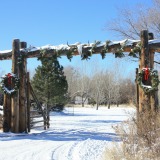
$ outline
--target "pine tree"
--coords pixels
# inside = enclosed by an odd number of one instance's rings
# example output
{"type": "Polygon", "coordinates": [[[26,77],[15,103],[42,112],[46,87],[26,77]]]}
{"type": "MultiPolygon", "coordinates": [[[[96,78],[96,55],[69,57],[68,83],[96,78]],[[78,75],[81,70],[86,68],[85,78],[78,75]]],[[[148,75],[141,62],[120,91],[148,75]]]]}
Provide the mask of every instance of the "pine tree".
{"type": "Polygon", "coordinates": [[[32,85],[34,89],[36,94],[40,101],[50,107],[50,108],[54,106],[63,106],[66,102],[66,96],[68,88],[68,86],[66,78],[64,75],[63,68],[59,63],[56,55],[53,56],[49,58],[45,57],[40,57],[39,60],[41,60],[42,65],[37,67],[36,72],[34,76],[32,81],[32,85]]]}

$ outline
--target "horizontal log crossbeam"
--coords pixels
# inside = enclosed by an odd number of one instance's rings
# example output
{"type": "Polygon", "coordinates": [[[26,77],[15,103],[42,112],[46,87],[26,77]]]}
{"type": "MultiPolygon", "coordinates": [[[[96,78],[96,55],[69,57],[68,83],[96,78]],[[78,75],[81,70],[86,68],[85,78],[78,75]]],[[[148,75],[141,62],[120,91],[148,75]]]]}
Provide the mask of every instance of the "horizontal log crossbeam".
{"type": "MultiPolygon", "coordinates": [[[[39,57],[40,53],[40,51],[43,49],[47,49],[48,51],[47,57],[48,55],[48,57],[54,54],[56,54],[57,51],[61,51],[60,57],[66,55],[68,51],[74,48],[77,48],[77,50],[73,52],[73,55],[81,55],[87,51],[91,50],[95,44],[96,43],[86,44],[75,43],[75,44],[68,45],[64,45],[54,46],[49,45],[41,47],[34,47],[30,46],[29,48],[23,49],[20,50],[21,54],[23,54],[27,57],[25,58],[32,58],[39,57]]],[[[135,45],[141,41],[139,40],[131,40],[127,39],[127,40],[120,41],[110,42],[108,46],[108,51],[105,53],[109,53],[114,52],[115,49],[119,48],[123,45],[125,44],[124,49],[123,47],[123,52],[131,52],[131,50],[135,45]]],[[[150,40],[149,43],[149,49],[154,51],[155,52],[160,52],[160,40],[156,40],[156,39],[154,40],[150,40]]],[[[3,51],[0,51],[0,60],[8,60],[12,58],[12,50],[7,50],[3,51]]],[[[97,54],[101,53],[104,48],[106,44],[106,42],[101,43],[97,45],[96,45],[94,49],[93,54],[97,54]]]]}

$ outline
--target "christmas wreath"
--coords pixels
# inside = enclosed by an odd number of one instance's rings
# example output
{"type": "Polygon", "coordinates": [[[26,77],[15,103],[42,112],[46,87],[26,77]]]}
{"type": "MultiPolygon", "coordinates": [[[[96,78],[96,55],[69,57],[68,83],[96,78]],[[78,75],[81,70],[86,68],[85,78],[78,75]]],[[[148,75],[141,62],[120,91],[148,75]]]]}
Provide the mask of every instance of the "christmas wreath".
{"type": "Polygon", "coordinates": [[[144,91],[146,93],[148,93],[158,90],[158,86],[160,82],[158,76],[158,72],[157,70],[153,70],[149,68],[143,68],[138,74],[137,81],[139,85],[144,91]],[[149,76],[151,80],[151,85],[146,85],[142,82],[148,80],[149,76]]]}
{"type": "Polygon", "coordinates": [[[6,74],[3,78],[2,76],[2,89],[5,94],[12,95],[16,93],[19,87],[19,78],[17,77],[18,76],[12,73],[10,73],[6,74]]]}

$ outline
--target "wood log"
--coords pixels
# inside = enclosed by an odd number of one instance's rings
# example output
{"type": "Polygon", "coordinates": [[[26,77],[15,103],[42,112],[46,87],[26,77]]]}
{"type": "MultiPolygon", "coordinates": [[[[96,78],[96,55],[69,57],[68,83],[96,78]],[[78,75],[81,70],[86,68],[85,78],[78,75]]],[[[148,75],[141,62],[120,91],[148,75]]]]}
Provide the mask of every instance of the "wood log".
{"type": "MultiPolygon", "coordinates": [[[[15,133],[18,133],[19,131],[19,92],[18,90],[16,94],[15,92],[15,94],[11,96],[11,131],[15,133]]],[[[12,48],[12,73],[17,74],[18,78],[19,76],[19,72],[18,63],[17,65],[18,59],[17,59],[19,56],[20,50],[19,45],[20,47],[20,43],[19,39],[15,39],[14,41],[13,39],[12,48]]]]}
{"type": "MultiPolygon", "coordinates": [[[[26,118],[26,112],[27,114],[26,107],[27,109],[26,102],[27,101],[26,98],[27,98],[26,95],[26,66],[27,68],[26,63],[26,58],[24,57],[22,57],[21,62],[19,65],[19,75],[20,79],[19,94],[20,98],[19,96],[19,132],[23,132],[27,131],[26,118]]],[[[27,43],[25,42],[21,42],[20,45],[21,49],[26,48],[27,48],[27,43]]]]}
{"type": "Polygon", "coordinates": [[[44,125],[41,125],[37,126],[31,126],[31,129],[37,128],[44,127],[44,125]]]}
{"type": "MultiPolygon", "coordinates": [[[[158,91],[155,91],[155,93],[152,93],[150,96],[150,101],[151,109],[152,111],[156,111],[158,108],[158,103],[156,102],[159,102],[155,100],[158,99],[158,91]]],[[[150,68],[153,69],[154,69],[154,57],[155,53],[153,49],[151,49],[149,50],[150,58],[150,68]]],[[[154,38],[154,37],[153,33],[149,33],[149,40],[155,39],[154,38]]]]}
{"type": "Polygon", "coordinates": [[[36,124],[37,123],[44,122],[44,120],[37,120],[39,121],[34,121],[30,124],[36,124]]]}
{"type": "MultiPolygon", "coordinates": [[[[20,51],[23,52],[24,54],[28,54],[26,56],[26,58],[32,58],[39,57],[40,53],[40,50],[35,50],[37,51],[29,51],[28,53],[24,53],[24,51],[20,51]]],[[[12,57],[12,51],[6,51],[5,53],[1,53],[0,56],[0,60],[4,60],[11,59],[12,57]]],[[[153,52],[160,52],[160,44],[158,41],[156,44],[156,42],[152,44],[149,44],[148,48],[155,51],[153,52]]],[[[106,53],[112,53],[114,49],[115,50],[117,48],[121,47],[121,45],[119,44],[115,44],[110,46],[109,47],[109,51],[106,53]]],[[[103,46],[99,47],[96,48],[94,53],[92,54],[99,54],[103,48],[103,46]]],[[[131,50],[131,46],[127,46],[124,48],[124,52],[130,52],[131,50]]],[[[54,50],[52,49],[50,49],[50,54],[48,54],[48,57],[53,56],[51,55],[55,54],[54,50]]],[[[82,51],[86,52],[86,51],[91,49],[93,47],[87,47],[82,49],[84,50],[82,51]]],[[[64,51],[62,54],[62,56],[66,56],[67,52],[68,51],[64,51]]],[[[74,52],[75,57],[76,55],[80,55],[79,54],[78,52],[74,52]]],[[[23,47],[23,44],[22,45],[23,47]]]]}
{"type": "MultiPolygon", "coordinates": [[[[156,104],[155,103],[155,93],[154,93],[150,95],[150,100],[151,110],[154,111],[155,111],[156,104]]],[[[154,51],[150,49],[149,51],[150,59],[150,68],[153,69],[154,67],[154,56],[155,52],[154,51]]],[[[150,40],[154,39],[154,35],[151,33],[149,33],[149,40],[150,40]]]]}
{"type": "MultiPolygon", "coordinates": [[[[136,102],[137,114],[139,113],[139,86],[136,81],[136,102]]],[[[137,80],[138,72],[138,68],[136,68],[136,78],[137,80]]],[[[138,116],[137,115],[137,117],[138,117],[138,116]]]]}
{"type": "MultiPolygon", "coordinates": [[[[142,32],[141,30],[141,45],[142,45],[140,57],[140,61],[139,65],[140,63],[139,69],[141,70],[143,68],[148,67],[146,66],[150,67],[149,58],[149,53],[148,38],[148,32],[147,30],[143,30],[142,32]]],[[[141,87],[139,87],[139,112],[142,112],[143,110],[148,108],[150,104],[150,95],[145,93],[141,87]]],[[[144,83],[148,84],[150,82],[148,81],[144,83]]]]}
{"type": "Polygon", "coordinates": [[[30,118],[43,118],[43,116],[41,115],[33,115],[35,116],[30,116],[30,118]]]}
{"type": "Polygon", "coordinates": [[[30,81],[29,83],[30,79],[29,72],[27,72],[27,78],[26,76],[27,82],[26,81],[27,87],[27,124],[28,132],[30,132],[30,81]]]}
{"type": "Polygon", "coordinates": [[[5,94],[4,93],[4,97],[3,110],[3,131],[5,132],[9,132],[11,128],[11,99],[9,95],[5,94]]]}

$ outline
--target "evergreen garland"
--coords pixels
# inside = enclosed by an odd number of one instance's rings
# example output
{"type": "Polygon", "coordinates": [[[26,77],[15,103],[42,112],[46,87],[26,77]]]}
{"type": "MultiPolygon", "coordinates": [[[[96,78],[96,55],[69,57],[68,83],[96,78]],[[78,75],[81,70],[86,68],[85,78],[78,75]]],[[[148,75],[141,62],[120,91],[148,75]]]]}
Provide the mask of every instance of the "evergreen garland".
{"type": "Polygon", "coordinates": [[[97,47],[97,45],[98,45],[102,42],[98,41],[95,41],[95,42],[92,47],[91,50],[91,56],[94,52],[95,54],[95,51],[97,47]]]}
{"type": "Polygon", "coordinates": [[[123,48],[119,47],[121,48],[117,48],[115,51],[115,58],[120,58],[124,57],[123,51],[124,52],[123,48]]]}
{"type": "Polygon", "coordinates": [[[125,48],[128,40],[127,40],[122,44],[120,44],[120,47],[115,50],[115,58],[121,58],[125,56],[123,52],[124,52],[124,48],[125,48]]]}
{"type": "Polygon", "coordinates": [[[69,59],[70,62],[73,57],[75,51],[76,53],[78,51],[77,46],[78,45],[69,45],[67,41],[68,48],[69,47],[70,47],[68,51],[67,50],[67,54],[66,54],[68,59],[69,59]]]}
{"type": "Polygon", "coordinates": [[[81,55],[81,60],[86,60],[91,59],[89,58],[93,55],[92,54],[96,52],[96,50],[97,46],[102,42],[98,41],[95,41],[95,43],[93,44],[91,49],[89,50],[88,50],[81,55]]]}
{"type": "Polygon", "coordinates": [[[88,50],[86,52],[81,55],[81,60],[86,60],[90,59],[91,55],[92,57],[92,52],[88,50]]]}
{"type": "MultiPolygon", "coordinates": [[[[69,45],[67,42],[67,44],[69,48],[63,48],[63,47],[60,49],[54,49],[52,50],[57,57],[59,57],[64,53],[66,53],[67,58],[71,61],[71,60],[73,57],[74,53],[78,51],[78,46],[76,44],[72,45],[69,45]]],[[[81,59],[84,60],[89,60],[93,53],[95,53],[97,48],[98,48],[101,43],[100,41],[94,41],[96,42],[92,45],[91,49],[89,49],[90,47],[88,43],[88,49],[84,49],[82,54],[81,55],[81,59]]],[[[123,44],[119,44],[120,46],[116,48],[116,47],[111,51],[115,54],[115,58],[121,58],[125,56],[123,52],[124,52],[124,49],[127,45],[128,40],[126,40],[123,44]]],[[[129,56],[135,57],[138,58],[137,53],[141,54],[141,44],[140,42],[138,43],[133,43],[133,45],[130,54],[129,52],[129,56]]],[[[110,51],[111,47],[112,46],[109,46],[111,42],[110,40],[107,40],[103,48],[101,49],[100,53],[103,60],[106,56],[106,53],[110,51]]],[[[49,49],[43,49],[42,51],[41,49],[40,57],[48,56],[47,55],[47,54],[51,56],[50,52],[52,51],[49,49]]],[[[25,55],[20,55],[19,60],[19,64],[20,64],[22,59],[24,56],[25,55]]],[[[87,46],[85,43],[84,46],[86,45],[87,46]]]]}
{"type": "Polygon", "coordinates": [[[106,56],[106,50],[104,49],[102,49],[101,53],[100,53],[102,57],[103,60],[106,56]]]}
{"type": "Polygon", "coordinates": [[[70,62],[73,57],[74,52],[77,52],[77,47],[71,47],[67,52],[67,57],[69,60],[70,62]]]}
{"type": "Polygon", "coordinates": [[[20,54],[18,58],[18,62],[17,62],[19,66],[22,66],[22,61],[23,63],[25,56],[26,58],[27,53],[26,55],[27,51],[23,52],[20,52],[20,54]]]}
{"type": "Polygon", "coordinates": [[[111,41],[107,40],[104,46],[104,47],[101,52],[102,59],[104,59],[106,56],[106,54],[109,50],[109,45],[111,41]]]}
{"type": "Polygon", "coordinates": [[[140,56],[141,52],[141,49],[142,47],[140,42],[135,45],[137,46],[133,46],[133,49],[132,47],[130,54],[129,52],[129,56],[131,56],[137,58],[138,57],[137,54],[137,52],[140,56]]]}

